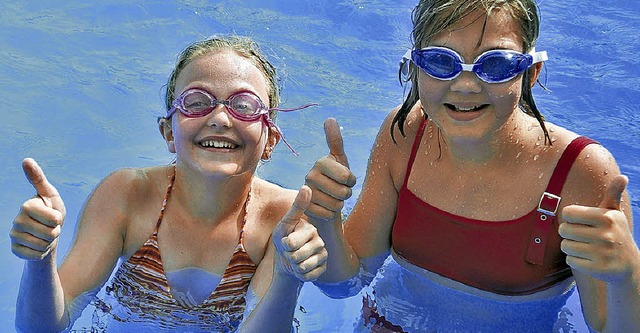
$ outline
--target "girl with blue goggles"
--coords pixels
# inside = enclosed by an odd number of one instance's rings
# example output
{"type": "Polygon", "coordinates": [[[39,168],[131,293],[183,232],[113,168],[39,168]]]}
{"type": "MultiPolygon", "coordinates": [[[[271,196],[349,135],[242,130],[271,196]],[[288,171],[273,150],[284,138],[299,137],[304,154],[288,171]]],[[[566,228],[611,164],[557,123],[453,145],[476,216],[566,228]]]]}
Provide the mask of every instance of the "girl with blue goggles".
{"type": "Polygon", "coordinates": [[[499,49],[486,51],[480,55],[470,64],[466,64],[460,54],[449,48],[437,46],[430,46],[425,48],[416,50],[408,50],[403,57],[401,64],[404,65],[409,59],[431,77],[441,80],[451,80],[455,78],[463,71],[469,71],[474,72],[479,79],[487,83],[500,83],[508,81],[514,78],[522,72],[528,69],[536,63],[548,60],[546,51],[537,52],[534,50],[526,54],[511,50],[503,50],[499,49]]]}

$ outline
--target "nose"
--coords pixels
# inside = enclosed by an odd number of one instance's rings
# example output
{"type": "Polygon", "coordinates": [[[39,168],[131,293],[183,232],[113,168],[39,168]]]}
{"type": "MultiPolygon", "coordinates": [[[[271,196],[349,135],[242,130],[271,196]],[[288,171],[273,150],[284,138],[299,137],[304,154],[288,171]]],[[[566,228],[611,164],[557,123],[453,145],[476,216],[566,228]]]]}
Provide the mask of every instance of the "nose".
{"type": "Polygon", "coordinates": [[[223,101],[217,101],[210,113],[207,116],[207,126],[214,127],[231,127],[232,123],[232,117],[223,101]]]}
{"type": "Polygon", "coordinates": [[[462,71],[457,77],[452,80],[451,90],[455,92],[471,94],[474,93],[480,93],[482,90],[482,82],[473,71],[462,71]]]}

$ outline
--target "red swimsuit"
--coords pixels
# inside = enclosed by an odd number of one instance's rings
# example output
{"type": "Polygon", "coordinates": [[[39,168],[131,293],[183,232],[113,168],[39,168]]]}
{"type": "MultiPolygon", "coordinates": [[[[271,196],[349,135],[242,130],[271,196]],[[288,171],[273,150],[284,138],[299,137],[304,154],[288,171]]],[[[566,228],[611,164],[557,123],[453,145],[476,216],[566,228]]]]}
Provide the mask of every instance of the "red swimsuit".
{"type": "Polygon", "coordinates": [[[565,255],[560,249],[561,238],[557,232],[558,224],[555,214],[560,201],[560,194],[568,173],[574,161],[585,146],[596,142],[586,137],[578,137],[569,144],[558,162],[546,190],[542,195],[540,205],[527,214],[517,219],[499,222],[475,220],[455,215],[432,206],[415,196],[407,187],[407,182],[427,121],[423,121],[415,139],[404,182],[399,194],[397,213],[392,232],[392,242],[394,251],[408,262],[429,271],[479,289],[505,295],[524,295],[543,290],[571,276],[571,271],[565,261],[565,255]]]}

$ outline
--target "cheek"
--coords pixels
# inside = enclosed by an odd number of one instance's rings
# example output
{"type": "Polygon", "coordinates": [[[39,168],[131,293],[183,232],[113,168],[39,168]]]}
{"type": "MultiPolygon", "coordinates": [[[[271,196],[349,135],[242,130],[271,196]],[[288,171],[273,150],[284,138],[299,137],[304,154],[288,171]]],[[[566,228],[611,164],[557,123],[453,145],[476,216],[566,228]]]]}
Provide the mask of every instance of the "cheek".
{"type": "Polygon", "coordinates": [[[522,79],[515,80],[493,86],[488,86],[487,91],[489,96],[495,105],[503,105],[513,107],[517,106],[519,102],[521,95],[521,91],[522,79]]]}
{"type": "Polygon", "coordinates": [[[263,149],[266,144],[268,135],[268,130],[266,126],[260,121],[253,122],[245,122],[241,124],[237,124],[244,134],[246,144],[256,146],[257,150],[263,149]]]}
{"type": "Polygon", "coordinates": [[[423,105],[427,105],[431,103],[436,103],[440,104],[441,99],[446,93],[449,87],[448,83],[451,81],[443,81],[432,78],[425,74],[421,73],[418,77],[418,91],[420,100],[423,105]]]}

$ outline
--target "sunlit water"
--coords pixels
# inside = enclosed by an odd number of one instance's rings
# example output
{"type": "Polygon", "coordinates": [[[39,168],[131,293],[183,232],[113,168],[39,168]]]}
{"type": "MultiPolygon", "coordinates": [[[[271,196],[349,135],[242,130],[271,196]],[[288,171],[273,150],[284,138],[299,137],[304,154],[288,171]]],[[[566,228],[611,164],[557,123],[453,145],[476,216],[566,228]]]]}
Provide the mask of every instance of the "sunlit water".
{"type": "MultiPolygon", "coordinates": [[[[97,182],[112,170],[123,167],[137,167],[169,163],[171,159],[158,132],[155,118],[163,112],[161,90],[179,51],[189,43],[216,33],[235,33],[255,37],[281,72],[285,107],[316,101],[320,107],[278,117],[286,138],[301,155],[295,158],[281,145],[271,161],[258,171],[263,177],[289,188],[299,187],[312,163],[326,152],[321,122],[328,116],[336,117],[343,128],[347,155],[359,182],[354,198],[358,195],[372,141],[385,114],[402,100],[402,88],[398,85],[396,71],[399,58],[409,46],[410,12],[416,0],[310,0],[142,1],[106,0],[98,3],[73,0],[0,1],[0,96],[3,117],[0,132],[4,148],[0,152],[4,172],[0,176],[0,221],[4,221],[0,241],[3,245],[0,308],[0,332],[13,332],[17,290],[23,263],[10,253],[8,235],[10,224],[22,201],[34,194],[22,174],[19,161],[28,155],[37,159],[66,202],[67,219],[59,245],[60,259],[70,246],[79,209],[97,182]]],[[[622,170],[629,177],[635,221],[640,215],[640,118],[636,101],[640,93],[640,38],[636,31],[640,24],[640,5],[636,0],[593,1],[571,0],[542,0],[541,7],[542,26],[538,49],[550,52],[544,75],[549,93],[535,88],[537,104],[550,121],[598,140],[614,154],[622,170]]],[[[329,300],[310,285],[303,288],[296,316],[301,332],[349,332],[362,304],[360,296],[345,300],[329,300]]],[[[77,323],[77,328],[90,327],[92,308],[77,323]]],[[[636,239],[640,239],[640,227],[636,225],[636,239]]],[[[568,302],[577,306],[575,295],[568,302]]]]}

